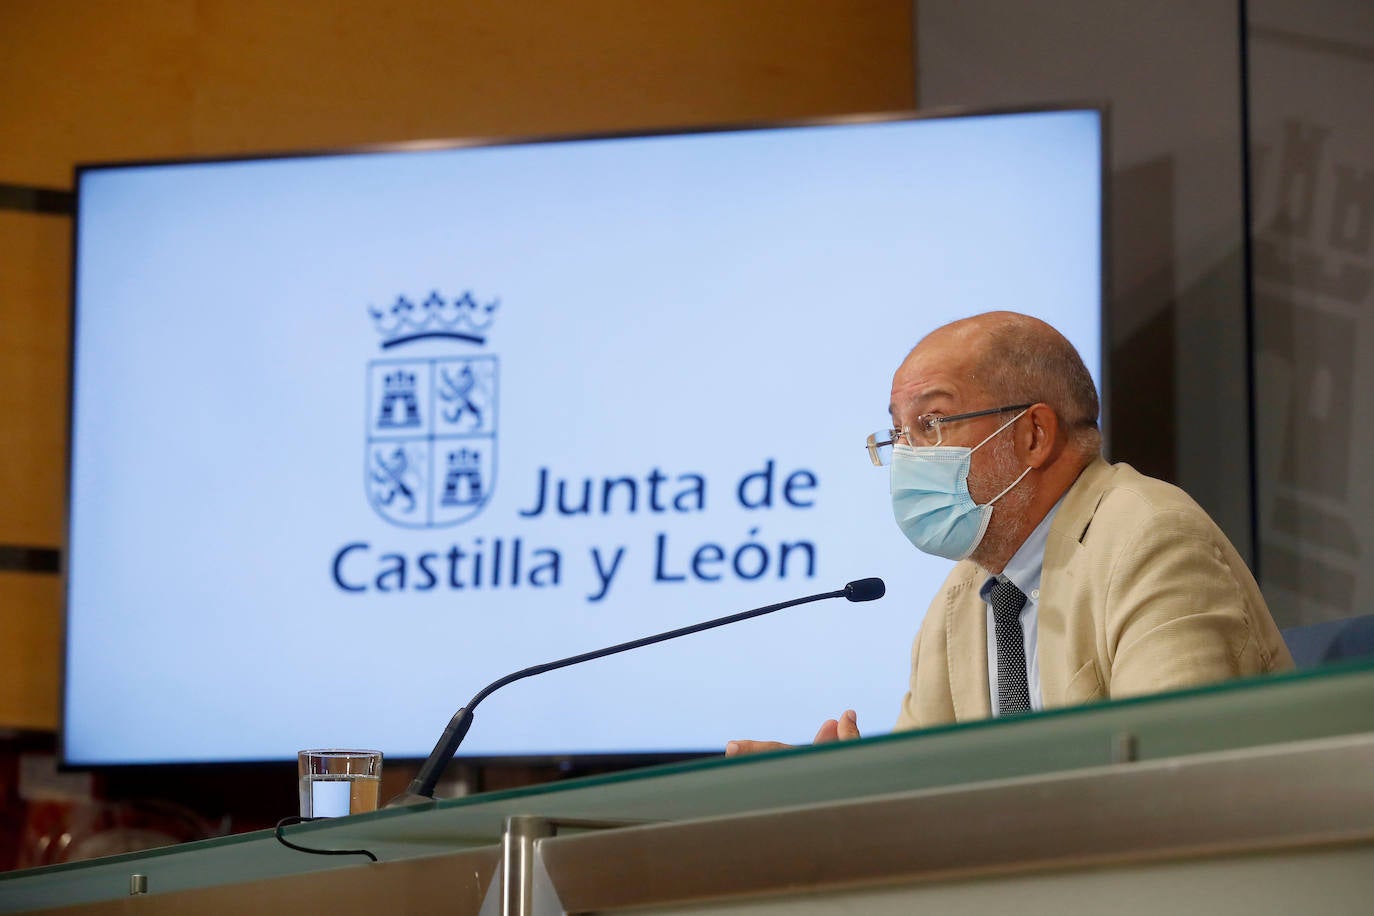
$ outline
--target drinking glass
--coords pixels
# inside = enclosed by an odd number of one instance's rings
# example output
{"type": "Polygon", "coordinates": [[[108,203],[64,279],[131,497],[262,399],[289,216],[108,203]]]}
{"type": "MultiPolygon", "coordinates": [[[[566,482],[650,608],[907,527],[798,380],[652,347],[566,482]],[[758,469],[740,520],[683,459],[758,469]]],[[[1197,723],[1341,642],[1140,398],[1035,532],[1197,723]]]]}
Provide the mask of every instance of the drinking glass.
{"type": "Polygon", "coordinates": [[[300,815],[305,818],[337,817],[377,810],[378,806],[383,755],[380,751],[351,749],[309,749],[298,752],[300,815]]]}

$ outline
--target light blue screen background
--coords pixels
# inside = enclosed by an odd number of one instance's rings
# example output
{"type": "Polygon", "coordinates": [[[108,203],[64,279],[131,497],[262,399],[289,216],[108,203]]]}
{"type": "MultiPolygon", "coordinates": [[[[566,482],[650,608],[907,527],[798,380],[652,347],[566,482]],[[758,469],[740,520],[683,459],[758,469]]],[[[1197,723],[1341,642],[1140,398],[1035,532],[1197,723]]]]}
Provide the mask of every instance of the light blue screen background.
{"type": "Polygon", "coordinates": [[[1100,144],[1096,112],[1057,112],[417,152],[86,170],[80,184],[64,750],[69,763],[283,759],[308,746],[376,746],[391,756],[424,756],[452,713],[485,684],[515,669],[877,574],[888,582],[888,597],[866,605],[832,600],[520,682],[484,701],[462,752],[481,755],[713,750],[734,736],[808,741],[821,720],[853,706],[866,733],[889,730],[906,684],[910,642],[949,563],[916,553],[892,523],[885,472],[868,466],[861,438],[884,424],[891,371],[922,334],[949,320],[997,307],[1039,314],[1064,331],[1095,371],[1100,364],[1100,144]],[[364,489],[369,361],[492,354],[499,359],[498,457],[492,498],[477,516],[452,528],[405,529],[380,517],[364,489]],[[368,309],[430,294],[501,301],[484,346],[435,339],[383,351],[368,309]],[[486,551],[501,540],[508,579],[498,587],[418,590],[417,554],[486,551]],[[767,546],[770,572],[750,581],[728,572],[718,581],[656,581],[660,535],[665,575],[686,574],[700,544],[767,546]],[[541,470],[597,497],[592,514],[529,516],[541,470]],[[648,511],[645,476],[658,468],[667,500],[688,472],[706,479],[704,511],[648,511]],[[558,585],[509,584],[509,558],[518,537],[529,571],[537,548],[559,553],[558,585]],[[775,467],[772,508],[741,507],[735,485],[770,459],[775,467]],[[638,477],[639,511],[598,511],[601,479],[638,477]],[[408,589],[382,592],[372,584],[388,553],[408,557],[408,589]],[[781,501],[781,481],[798,469],[816,477],[805,509],[781,501]],[[777,575],[779,543],[814,544],[814,576],[796,552],[787,577],[777,575]],[[623,557],[602,601],[590,552],[623,557]],[[344,575],[367,592],[341,591],[331,573],[337,551],[353,542],[344,575]]]}

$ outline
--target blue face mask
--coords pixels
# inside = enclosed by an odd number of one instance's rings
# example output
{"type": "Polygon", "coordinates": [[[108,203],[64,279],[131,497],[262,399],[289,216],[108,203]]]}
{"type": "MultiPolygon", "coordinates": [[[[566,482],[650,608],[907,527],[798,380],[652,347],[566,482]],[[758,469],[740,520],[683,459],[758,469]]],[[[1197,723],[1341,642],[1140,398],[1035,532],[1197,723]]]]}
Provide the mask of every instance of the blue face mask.
{"type": "Polygon", "coordinates": [[[972,453],[1010,426],[1027,411],[1022,411],[974,447],[897,445],[893,447],[891,470],[891,491],[894,514],[898,525],[911,543],[922,552],[952,560],[961,560],[969,556],[982,540],[990,520],[994,503],[1019,483],[1032,468],[1028,467],[1007,487],[985,505],[977,505],[969,493],[967,482],[972,453]]]}

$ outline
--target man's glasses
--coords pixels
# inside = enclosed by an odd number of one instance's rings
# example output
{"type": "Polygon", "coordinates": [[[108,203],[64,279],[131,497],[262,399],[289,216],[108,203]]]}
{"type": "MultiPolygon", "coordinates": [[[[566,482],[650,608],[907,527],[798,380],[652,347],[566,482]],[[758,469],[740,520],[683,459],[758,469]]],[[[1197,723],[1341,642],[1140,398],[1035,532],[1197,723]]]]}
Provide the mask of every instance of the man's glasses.
{"type": "Polygon", "coordinates": [[[942,444],[942,428],[945,424],[1013,411],[1028,409],[1032,404],[1018,404],[946,416],[935,414],[922,414],[916,418],[915,424],[906,427],[882,429],[868,435],[865,446],[873,466],[889,466],[894,444],[903,444],[927,446],[938,446],[942,444]]]}

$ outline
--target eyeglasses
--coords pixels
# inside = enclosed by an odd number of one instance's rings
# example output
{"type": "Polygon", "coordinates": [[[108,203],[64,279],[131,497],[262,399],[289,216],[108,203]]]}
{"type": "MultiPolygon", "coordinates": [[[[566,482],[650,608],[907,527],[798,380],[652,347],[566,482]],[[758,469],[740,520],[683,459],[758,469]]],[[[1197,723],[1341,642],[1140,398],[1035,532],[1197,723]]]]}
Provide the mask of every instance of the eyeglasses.
{"type": "Polygon", "coordinates": [[[945,424],[1013,411],[1029,409],[1034,404],[1018,404],[947,416],[935,414],[923,414],[917,417],[914,426],[882,429],[868,435],[866,442],[866,449],[873,466],[885,466],[890,464],[893,445],[905,438],[905,444],[934,445],[942,445],[942,428],[945,424]]]}

